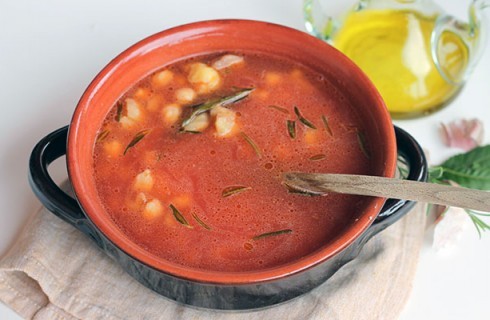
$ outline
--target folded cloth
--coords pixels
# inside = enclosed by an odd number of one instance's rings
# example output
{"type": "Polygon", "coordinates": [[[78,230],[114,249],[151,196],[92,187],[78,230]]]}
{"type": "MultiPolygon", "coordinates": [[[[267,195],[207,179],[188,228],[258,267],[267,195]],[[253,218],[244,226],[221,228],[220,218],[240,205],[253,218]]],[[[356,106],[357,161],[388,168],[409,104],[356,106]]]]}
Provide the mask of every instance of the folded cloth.
{"type": "Polygon", "coordinates": [[[344,266],[328,281],[309,293],[283,304],[255,311],[226,312],[194,308],[179,304],[157,294],[138,283],[102,252],[83,234],[44,209],[40,210],[28,223],[14,246],[0,262],[0,300],[26,319],[183,319],[244,320],[267,319],[357,319],[397,319],[410,293],[424,234],[425,214],[421,205],[417,205],[408,215],[370,240],[363,248],[358,258],[344,266]]]}

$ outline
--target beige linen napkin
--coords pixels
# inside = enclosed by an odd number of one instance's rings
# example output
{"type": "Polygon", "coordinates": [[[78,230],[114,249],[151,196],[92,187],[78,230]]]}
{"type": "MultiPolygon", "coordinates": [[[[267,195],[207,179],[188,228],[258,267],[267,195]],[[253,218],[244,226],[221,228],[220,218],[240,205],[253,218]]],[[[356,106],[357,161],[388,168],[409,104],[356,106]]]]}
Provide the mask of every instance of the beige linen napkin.
{"type": "Polygon", "coordinates": [[[44,209],[40,210],[28,224],[13,248],[0,262],[0,300],[23,317],[30,319],[150,319],[240,320],[271,319],[357,319],[396,319],[403,308],[410,293],[422,242],[425,224],[425,214],[420,204],[404,218],[376,236],[367,243],[358,258],[346,265],[325,283],[311,292],[284,304],[256,311],[236,312],[226,312],[198,309],[181,305],[159,295],[139,284],[103,253],[83,234],[44,209]]]}

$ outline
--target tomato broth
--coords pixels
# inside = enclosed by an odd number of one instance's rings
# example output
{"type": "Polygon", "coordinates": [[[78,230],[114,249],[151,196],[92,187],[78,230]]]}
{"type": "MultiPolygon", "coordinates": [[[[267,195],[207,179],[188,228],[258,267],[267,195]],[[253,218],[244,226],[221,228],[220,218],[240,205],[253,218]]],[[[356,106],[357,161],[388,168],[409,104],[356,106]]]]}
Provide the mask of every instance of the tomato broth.
{"type": "Polygon", "coordinates": [[[346,228],[354,223],[369,201],[366,197],[332,194],[322,197],[312,197],[289,192],[281,183],[281,174],[290,171],[363,174],[371,174],[370,144],[364,135],[365,129],[357,110],[330,81],[308,67],[285,58],[258,53],[234,52],[210,54],[188,59],[166,66],[138,82],[117,101],[101,126],[94,148],[94,173],[99,196],[109,215],[128,238],[155,256],[180,265],[206,270],[239,272],[264,269],[294,261],[309,254],[334,241],[346,228]]]}

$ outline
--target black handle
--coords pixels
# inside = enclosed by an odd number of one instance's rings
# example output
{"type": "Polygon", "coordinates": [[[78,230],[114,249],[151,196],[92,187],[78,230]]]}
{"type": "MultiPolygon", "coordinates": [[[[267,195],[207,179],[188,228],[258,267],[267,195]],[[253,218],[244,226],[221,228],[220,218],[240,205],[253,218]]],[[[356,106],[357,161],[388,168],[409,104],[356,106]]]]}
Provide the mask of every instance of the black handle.
{"type": "Polygon", "coordinates": [[[46,208],[62,219],[79,228],[85,225],[86,218],[77,201],[59,188],[49,175],[48,167],[52,162],[66,153],[66,149],[68,125],[49,134],[37,143],[31,154],[29,164],[29,183],[35,194],[46,208]]]}
{"type": "MultiPolygon", "coordinates": [[[[404,159],[408,166],[409,171],[406,180],[423,181],[427,181],[428,173],[428,167],[426,158],[423,150],[416,140],[412,136],[402,129],[395,126],[395,130],[398,152],[398,156],[404,159]]],[[[407,213],[415,206],[416,202],[407,200],[388,199],[380,212],[378,216],[370,227],[363,235],[362,243],[368,240],[373,236],[391,225],[402,217],[407,213]]]]}
{"type": "Polygon", "coordinates": [[[56,159],[66,154],[66,147],[68,131],[68,125],[49,134],[37,143],[31,154],[29,162],[29,182],[31,187],[35,194],[44,206],[50,211],[63,220],[69,223],[88,236],[101,248],[104,242],[96,227],[92,223],[86,216],[76,200],[61,189],[51,178],[48,171],[48,166],[56,159]]]}

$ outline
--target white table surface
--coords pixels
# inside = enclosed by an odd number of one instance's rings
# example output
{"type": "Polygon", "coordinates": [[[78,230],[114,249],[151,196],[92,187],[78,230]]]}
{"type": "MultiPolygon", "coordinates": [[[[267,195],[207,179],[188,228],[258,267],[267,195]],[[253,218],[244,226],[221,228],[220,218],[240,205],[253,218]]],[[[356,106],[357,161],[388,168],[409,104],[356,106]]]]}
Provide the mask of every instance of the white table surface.
{"type": "MultiPolygon", "coordinates": [[[[69,123],[74,107],[85,88],[100,69],[121,51],[144,37],[173,26],[194,21],[219,18],[243,18],[269,21],[304,30],[301,0],[262,0],[228,1],[223,0],[97,1],[93,0],[75,1],[50,0],[38,1],[12,1],[0,0],[0,82],[1,98],[0,108],[4,119],[0,129],[0,202],[3,208],[0,212],[0,257],[4,255],[21,231],[24,224],[40,205],[28,186],[27,177],[28,158],[33,145],[46,134],[69,123]]],[[[422,251],[411,297],[401,317],[402,320],[423,319],[490,319],[488,304],[490,300],[490,233],[485,234],[480,241],[474,228],[469,228],[464,233],[459,245],[450,254],[442,255],[432,249],[428,240],[422,251]]],[[[487,129],[485,142],[490,144],[490,43],[487,43],[486,50],[477,68],[461,94],[449,107],[431,116],[421,119],[394,122],[415,136],[422,146],[430,150],[433,163],[437,163],[458,151],[443,146],[438,138],[437,129],[439,123],[462,117],[477,117],[484,121],[487,129]]],[[[469,0],[445,0],[444,4],[449,12],[464,17],[469,0]]],[[[18,315],[0,302],[0,319],[19,319],[18,315]]],[[[56,179],[61,180],[66,176],[63,161],[57,161],[52,171],[56,179]]]]}

